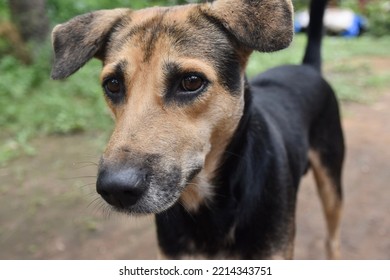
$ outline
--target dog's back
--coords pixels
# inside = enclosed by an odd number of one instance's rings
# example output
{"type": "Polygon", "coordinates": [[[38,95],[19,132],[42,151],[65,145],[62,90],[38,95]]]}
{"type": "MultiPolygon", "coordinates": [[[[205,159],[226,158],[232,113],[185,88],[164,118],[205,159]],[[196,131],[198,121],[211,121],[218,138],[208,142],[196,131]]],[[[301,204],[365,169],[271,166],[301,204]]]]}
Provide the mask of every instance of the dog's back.
{"type": "MultiPolygon", "coordinates": [[[[328,0],[317,0],[310,3],[310,21],[307,35],[308,39],[302,63],[301,65],[286,65],[273,68],[257,76],[250,82],[253,98],[253,106],[278,129],[279,136],[288,135],[283,142],[296,154],[292,157],[304,159],[301,165],[301,171],[305,171],[305,159],[307,155],[302,152],[308,149],[319,149],[325,147],[320,147],[324,142],[333,141],[341,144],[337,149],[337,154],[328,156],[336,157],[336,161],[341,161],[344,155],[343,138],[337,99],[333,89],[321,74],[322,61],[321,54],[321,48],[323,29],[323,16],[328,0]],[[327,131],[327,135],[318,136],[316,131],[327,131]],[[302,138],[301,135],[308,135],[307,140],[302,138]]],[[[339,165],[333,169],[342,169],[339,165]]],[[[337,178],[338,183],[341,178],[337,178]]]]}
{"type": "Polygon", "coordinates": [[[306,171],[308,167],[312,167],[327,221],[328,231],[327,250],[329,258],[339,258],[338,227],[341,212],[342,190],[341,176],[344,153],[344,142],[337,99],[333,89],[321,74],[321,47],[323,28],[322,21],[327,1],[311,1],[310,14],[310,22],[308,32],[308,41],[302,64],[298,65],[286,65],[271,69],[257,76],[250,82],[253,98],[252,105],[262,118],[268,120],[263,124],[267,126],[274,139],[279,139],[273,152],[280,158],[284,156],[286,160],[280,168],[285,169],[290,169],[289,173],[294,187],[298,186],[300,178],[306,171]]]}

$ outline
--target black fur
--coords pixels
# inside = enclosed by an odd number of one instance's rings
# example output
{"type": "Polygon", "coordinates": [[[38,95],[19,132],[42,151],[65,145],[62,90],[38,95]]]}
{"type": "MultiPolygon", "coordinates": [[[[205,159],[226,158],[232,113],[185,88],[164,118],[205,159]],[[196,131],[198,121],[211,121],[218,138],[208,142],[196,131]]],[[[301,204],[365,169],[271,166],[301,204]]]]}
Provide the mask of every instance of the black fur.
{"type": "MultiPolygon", "coordinates": [[[[300,179],[309,166],[308,155],[309,149],[316,150],[338,188],[337,192],[341,195],[341,171],[344,152],[343,138],[337,101],[333,90],[320,74],[320,47],[307,47],[305,64],[297,66],[290,65],[274,68],[256,77],[246,85],[244,114],[233,138],[226,151],[220,167],[213,181],[215,196],[211,205],[203,206],[196,212],[188,213],[179,203],[156,217],[159,245],[165,255],[174,258],[199,254],[209,258],[217,258],[221,257],[251,259],[272,257],[274,253],[286,250],[290,243],[289,237],[294,236],[294,222],[296,197],[300,179]]],[[[311,23],[312,32],[322,32],[322,20],[311,23]]],[[[322,2],[314,9],[324,9],[326,1],[311,1],[322,2]]]]}

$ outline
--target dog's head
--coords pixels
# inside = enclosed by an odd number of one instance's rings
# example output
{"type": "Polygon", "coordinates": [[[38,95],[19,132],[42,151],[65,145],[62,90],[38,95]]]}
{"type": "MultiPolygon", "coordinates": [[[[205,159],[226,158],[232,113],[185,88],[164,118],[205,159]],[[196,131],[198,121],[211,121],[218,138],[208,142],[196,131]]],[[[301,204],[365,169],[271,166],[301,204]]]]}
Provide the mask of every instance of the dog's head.
{"type": "Polygon", "coordinates": [[[157,213],[167,209],[179,200],[188,208],[194,208],[211,196],[209,182],[218,166],[220,159],[236,128],[243,113],[244,101],[243,97],[245,69],[248,57],[253,50],[269,52],[287,47],[292,39],[292,6],[289,0],[219,0],[212,3],[196,4],[165,8],[153,8],[136,11],[125,9],[103,10],[79,16],[66,23],[56,26],[53,32],[53,42],[55,53],[55,60],[52,72],[53,79],[67,78],[93,57],[103,60],[101,81],[107,103],[113,114],[116,123],[115,128],[100,163],[96,190],[106,201],[117,209],[132,213],[157,213]]]}

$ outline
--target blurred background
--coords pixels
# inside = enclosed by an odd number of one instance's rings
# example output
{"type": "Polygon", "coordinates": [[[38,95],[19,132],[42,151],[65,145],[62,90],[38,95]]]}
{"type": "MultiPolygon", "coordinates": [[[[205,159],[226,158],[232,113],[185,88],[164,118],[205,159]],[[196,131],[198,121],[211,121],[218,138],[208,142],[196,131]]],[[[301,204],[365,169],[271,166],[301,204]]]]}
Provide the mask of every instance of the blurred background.
{"type": "MultiPolygon", "coordinates": [[[[77,15],[94,10],[118,7],[130,7],[136,9],[157,5],[171,5],[202,1],[148,0],[0,0],[0,259],[154,259],[157,251],[153,217],[135,218],[112,213],[95,193],[95,175],[100,155],[113,127],[113,123],[105,104],[98,79],[101,63],[94,59],[66,81],[53,81],[49,78],[52,59],[50,33],[55,24],[63,22],[77,15]]],[[[342,229],[343,259],[390,259],[390,187],[390,0],[346,0],[342,1],[330,1],[331,8],[327,20],[327,35],[323,44],[324,72],[340,98],[348,152],[344,171],[345,207],[342,229]],[[336,24],[340,17],[343,24],[336,24]]],[[[297,215],[297,233],[295,258],[300,259],[321,259],[325,257],[323,246],[325,236],[324,221],[310,172],[301,185],[297,215]]],[[[305,37],[302,33],[305,29],[304,11],[308,6],[308,0],[295,0],[297,34],[290,48],[273,54],[254,53],[248,66],[248,75],[252,76],[274,66],[300,63],[304,51],[305,37]]]]}

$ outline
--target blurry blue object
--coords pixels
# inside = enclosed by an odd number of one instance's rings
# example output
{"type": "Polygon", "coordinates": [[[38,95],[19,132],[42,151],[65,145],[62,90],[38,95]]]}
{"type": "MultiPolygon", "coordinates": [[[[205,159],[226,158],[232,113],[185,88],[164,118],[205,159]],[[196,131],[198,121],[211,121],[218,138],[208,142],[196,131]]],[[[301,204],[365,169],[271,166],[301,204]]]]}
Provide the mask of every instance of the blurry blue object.
{"type": "MultiPolygon", "coordinates": [[[[327,32],[333,34],[348,37],[354,37],[359,36],[362,32],[366,30],[367,24],[365,18],[361,16],[356,14],[352,11],[348,9],[332,8],[328,8],[325,13],[324,21],[324,25],[327,32]]],[[[296,14],[295,19],[295,32],[300,32],[305,31],[308,25],[309,19],[309,15],[307,11],[303,11],[296,14]]]]}
{"type": "Polygon", "coordinates": [[[342,32],[341,35],[347,37],[355,37],[360,35],[366,28],[367,24],[365,18],[359,15],[356,15],[355,13],[353,20],[353,21],[349,28],[342,32]]]}
{"type": "Polygon", "coordinates": [[[294,23],[294,29],[295,33],[303,32],[303,28],[301,24],[298,20],[295,20],[294,23]]]}

